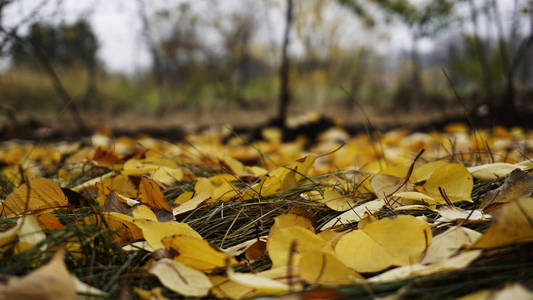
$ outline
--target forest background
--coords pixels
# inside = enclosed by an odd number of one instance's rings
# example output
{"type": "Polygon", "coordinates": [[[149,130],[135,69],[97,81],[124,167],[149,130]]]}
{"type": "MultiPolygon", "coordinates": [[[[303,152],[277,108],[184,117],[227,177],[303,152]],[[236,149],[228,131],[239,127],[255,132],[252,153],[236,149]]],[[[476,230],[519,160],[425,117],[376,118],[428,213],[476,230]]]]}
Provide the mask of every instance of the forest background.
{"type": "Polygon", "coordinates": [[[0,79],[0,96],[5,135],[8,127],[47,126],[79,130],[95,124],[107,124],[112,127],[175,126],[197,127],[210,124],[255,125],[271,121],[285,126],[287,116],[308,116],[306,112],[318,111],[328,117],[349,124],[362,122],[365,114],[377,125],[444,120],[467,117],[482,126],[495,124],[528,126],[533,92],[533,1],[459,0],[420,1],[398,0],[335,0],[143,1],[118,1],[0,0],[0,44],[2,67],[0,79]]]}

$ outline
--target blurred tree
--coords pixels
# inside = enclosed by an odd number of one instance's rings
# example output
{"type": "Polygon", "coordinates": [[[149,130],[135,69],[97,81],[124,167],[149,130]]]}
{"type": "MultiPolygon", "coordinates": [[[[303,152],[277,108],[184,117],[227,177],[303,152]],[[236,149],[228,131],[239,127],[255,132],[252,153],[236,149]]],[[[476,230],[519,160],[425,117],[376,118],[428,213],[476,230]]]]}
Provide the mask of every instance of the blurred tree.
{"type": "Polygon", "coordinates": [[[50,62],[65,68],[73,68],[78,66],[82,66],[86,69],[88,76],[87,88],[83,104],[86,108],[97,108],[101,105],[99,104],[96,95],[96,79],[97,61],[96,54],[99,44],[89,24],[84,20],[80,20],[75,23],[70,25],[64,24],[57,25],[45,24],[36,22],[31,25],[27,34],[20,37],[20,41],[11,45],[10,52],[14,65],[32,65],[34,62],[34,51],[28,51],[27,47],[37,47],[47,58],[50,62]]]}
{"type": "MultiPolygon", "coordinates": [[[[447,26],[452,15],[455,2],[451,0],[439,0],[427,1],[423,3],[406,0],[376,0],[371,3],[385,13],[387,22],[394,18],[407,26],[411,34],[412,46],[410,53],[412,67],[411,71],[410,82],[406,83],[400,83],[400,87],[397,99],[401,108],[408,110],[415,101],[419,101],[423,96],[419,93],[423,92],[421,76],[421,72],[420,61],[418,51],[418,43],[421,38],[434,36],[447,26]]],[[[371,16],[367,11],[367,6],[363,5],[360,0],[339,0],[340,3],[349,8],[357,15],[362,17],[366,24],[372,25],[375,24],[371,16]]]]}
{"type": "Polygon", "coordinates": [[[290,44],[290,35],[293,22],[293,0],[286,0],[285,26],[284,30],[281,55],[281,65],[279,71],[280,88],[278,102],[278,111],[276,120],[281,127],[285,130],[287,117],[288,108],[291,99],[291,95],[289,78],[290,70],[290,60],[288,52],[288,48],[290,44]]]}

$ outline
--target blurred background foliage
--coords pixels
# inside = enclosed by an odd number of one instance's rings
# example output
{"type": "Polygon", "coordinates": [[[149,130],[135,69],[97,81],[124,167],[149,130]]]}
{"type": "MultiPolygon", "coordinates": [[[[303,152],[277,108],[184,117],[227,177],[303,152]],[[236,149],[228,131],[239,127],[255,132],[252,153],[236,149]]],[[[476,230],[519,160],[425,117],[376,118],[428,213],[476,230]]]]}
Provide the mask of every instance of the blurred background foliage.
{"type": "MultiPolygon", "coordinates": [[[[152,9],[150,1],[136,0],[137,18],[142,22],[141,38],[149,51],[150,67],[131,74],[110,71],[97,55],[101,42],[88,21],[82,18],[71,23],[52,18],[39,18],[39,6],[14,26],[7,26],[2,12],[17,4],[17,0],[0,0],[1,55],[7,63],[0,78],[0,95],[3,110],[54,115],[65,109],[49,72],[43,66],[48,61],[73,102],[83,111],[116,114],[126,111],[149,112],[158,114],[198,107],[232,108],[261,110],[272,107],[278,98],[280,84],[278,71],[282,57],[282,37],[266,26],[269,11],[278,11],[282,17],[289,1],[293,1],[294,8],[290,39],[293,46],[288,53],[290,60],[289,75],[292,107],[321,110],[333,106],[345,111],[353,111],[359,103],[381,113],[445,109],[459,106],[458,96],[469,111],[513,113],[531,105],[533,82],[533,0],[509,0],[503,13],[501,2],[494,0],[439,0],[431,1],[385,0],[374,1],[362,0],[238,0],[237,9],[227,9],[224,1],[168,1],[163,9],[152,9]],[[366,34],[386,41],[395,32],[394,27],[406,28],[409,49],[394,47],[378,50],[374,43],[361,41],[349,43],[350,27],[355,22],[353,33],[364,30],[366,34]],[[421,52],[421,43],[430,39],[435,46],[421,52]],[[204,10],[195,9],[195,2],[209,2],[204,10]]],[[[286,20],[280,16],[270,27],[283,27],[286,20]]]]}

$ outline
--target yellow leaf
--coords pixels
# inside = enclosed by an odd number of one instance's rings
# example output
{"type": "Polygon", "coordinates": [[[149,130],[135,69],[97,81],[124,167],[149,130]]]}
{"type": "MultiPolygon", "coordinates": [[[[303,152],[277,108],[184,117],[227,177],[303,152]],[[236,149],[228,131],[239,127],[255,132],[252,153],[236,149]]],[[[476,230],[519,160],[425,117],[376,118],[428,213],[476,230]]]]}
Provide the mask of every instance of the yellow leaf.
{"type": "Polygon", "coordinates": [[[437,220],[440,221],[449,222],[464,221],[467,223],[477,223],[486,221],[490,220],[490,215],[485,214],[480,210],[465,210],[458,207],[442,206],[436,210],[442,216],[437,220]]]}
{"type": "Polygon", "coordinates": [[[492,213],[493,219],[488,229],[472,246],[474,248],[493,248],[531,241],[533,241],[533,198],[529,197],[524,197],[505,204],[497,210],[492,213]]]}
{"type": "Polygon", "coordinates": [[[412,191],[413,189],[412,184],[408,182],[402,186],[406,179],[402,177],[397,177],[389,175],[379,174],[375,174],[370,180],[370,184],[373,190],[375,195],[379,198],[383,198],[389,195],[394,192],[399,192],[412,191]],[[399,186],[401,188],[398,190],[399,186]]]}
{"type": "Polygon", "coordinates": [[[514,170],[519,168],[526,171],[527,167],[513,164],[505,163],[492,163],[490,164],[481,165],[468,168],[468,170],[473,176],[475,178],[481,181],[486,182],[494,181],[503,178],[507,176],[514,170]]]}
{"type": "Polygon", "coordinates": [[[176,207],[172,210],[174,216],[175,216],[191,211],[195,209],[201,204],[205,201],[210,199],[212,197],[206,192],[202,192],[197,195],[176,207]]]}
{"type": "Polygon", "coordinates": [[[174,201],[173,203],[176,204],[182,204],[188,201],[193,197],[194,193],[195,192],[184,192],[178,196],[174,201]]]}
{"type": "Polygon", "coordinates": [[[161,241],[163,238],[168,237],[174,235],[183,235],[196,238],[201,239],[201,235],[191,228],[188,224],[174,221],[162,222],[158,222],[157,220],[143,219],[134,219],[133,223],[141,229],[145,239],[151,247],[155,250],[165,248],[165,247],[161,241]]]}
{"type": "Polygon", "coordinates": [[[287,284],[256,274],[246,273],[238,273],[234,272],[231,268],[228,268],[227,273],[229,279],[245,287],[252,288],[257,291],[261,293],[275,294],[288,292],[290,288],[287,284]]]}
{"type": "Polygon", "coordinates": [[[372,214],[378,211],[385,205],[385,201],[380,199],[376,199],[362,204],[355,207],[347,211],[326,223],[326,224],[322,226],[321,230],[329,229],[335,226],[348,224],[360,221],[364,215],[366,211],[372,214]]]}
{"type": "Polygon", "coordinates": [[[480,233],[471,229],[460,226],[454,226],[444,232],[439,234],[434,237],[421,263],[422,264],[436,263],[450,257],[457,252],[463,247],[468,247],[474,243],[481,235],[480,233]]]}
{"type": "Polygon", "coordinates": [[[346,265],[358,272],[375,272],[380,271],[390,266],[402,266],[412,264],[418,262],[431,241],[431,231],[427,223],[412,216],[408,215],[401,215],[394,218],[386,218],[366,225],[363,229],[353,231],[341,237],[336,246],[335,251],[336,256],[346,265]]]}
{"type": "Polygon", "coordinates": [[[132,214],[134,219],[146,219],[154,221],[157,221],[157,217],[154,213],[148,206],[144,205],[140,205],[133,210],[132,214]]]}
{"type": "Polygon", "coordinates": [[[134,292],[143,300],[170,300],[167,298],[163,296],[161,287],[153,288],[151,290],[147,290],[141,289],[137,287],[133,287],[134,292]]]}
{"type": "Polygon", "coordinates": [[[154,209],[159,210],[164,210],[172,212],[168,202],[167,201],[156,182],[152,180],[142,176],[139,186],[139,199],[141,203],[145,204],[154,209]]]}
{"type": "Polygon", "coordinates": [[[448,197],[452,202],[465,201],[472,201],[471,196],[473,185],[473,178],[472,176],[465,167],[459,164],[448,164],[441,167],[432,174],[423,186],[424,192],[433,198],[439,203],[446,203],[439,191],[439,187],[442,188],[448,197]]]}
{"type": "Polygon", "coordinates": [[[246,252],[246,250],[254,245],[258,240],[266,243],[267,239],[266,236],[260,236],[259,239],[255,238],[242,242],[238,244],[225,249],[220,249],[225,252],[229,255],[234,257],[246,252]]]}
{"type": "Polygon", "coordinates": [[[37,178],[35,179],[31,179],[25,184],[19,187],[6,197],[5,201],[3,201],[1,207],[0,206],[1,215],[8,218],[29,212],[50,208],[60,207],[68,205],[68,201],[61,189],[54,181],[44,178],[37,178]]]}
{"type": "Polygon", "coordinates": [[[141,219],[134,219],[133,223],[142,230],[144,238],[148,243],[154,250],[160,249],[165,247],[161,241],[165,237],[174,235],[179,234],[197,238],[201,239],[203,237],[188,225],[186,223],[182,223],[174,221],[162,222],[158,222],[157,220],[141,219]]]}
{"type": "Polygon", "coordinates": [[[221,298],[228,298],[238,300],[238,299],[249,298],[257,294],[256,289],[245,286],[233,281],[226,277],[222,276],[210,276],[209,278],[213,285],[211,291],[216,297],[221,298]]]}
{"type": "Polygon", "coordinates": [[[226,266],[226,261],[230,260],[230,264],[235,264],[237,263],[233,257],[231,257],[226,253],[214,247],[206,241],[200,238],[182,235],[174,235],[162,239],[165,249],[174,251],[179,254],[173,259],[183,263],[188,266],[201,271],[210,272],[218,268],[222,268],[226,266]]]}
{"type": "Polygon", "coordinates": [[[324,196],[323,203],[328,207],[333,210],[338,211],[346,211],[352,208],[353,208],[355,201],[349,197],[340,195],[337,191],[331,190],[327,190],[324,192],[324,196]]]}
{"type": "Polygon", "coordinates": [[[115,232],[114,237],[120,245],[121,244],[128,243],[143,238],[142,230],[133,223],[133,218],[127,215],[122,214],[114,212],[105,212],[101,214],[105,219],[107,225],[111,231],[115,232]]]}
{"type": "Polygon", "coordinates": [[[148,272],[156,276],[164,286],[177,293],[184,296],[200,297],[207,296],[212,286],[211,282],[205,274],[199,271],[187,266],[182,263],[169,259],[163,258],[151,266],[148,272]]]}
{"type": "Polygon", "coordinates": [[[55,300],[57,299],[72,300],[76,299],[76,288],[64,263],[65,249],[59,249],[50,261],[46,264],[23,277],[19,278],[10,278],[6,285],[0,284],[0,294],[6,299],[29,300],[55,300]]]}
{"type": "Polygon", "coordinates": [[[129,198],[136,198],[138,193],[137,189],[128,176],[123,174],[120,174],[115,176],[109,176],[101,178],[101,183],[113,191],[117,192],[119,194],[129,198]]]}
{"type": "Polygon", "coordinates": [[[420,166],[415,168],[412,173],[410,179],[411,182],[414,183],[425,181],[434,173],[434,171],[442,167],[448,163],[444,161],[433,161],[420,166]]]}
{"type": "Polygon", "coordinates": [[[292,226],[290,227],[280,228],[270,232],[267,243],[267,250],[272,263],[272,268],[274,268],[288,265],[291,256],[292,260],[292,264],[297,265],[300,258],[303,253],[314,250],[333,253],[332,249],[329,243],[323,240],[317,235],[310,231],[300,226],[292,226]],[[294,242],[295,245],[294,252],[291,253],[291,246],[294,242]]]}
{"type": "Polygon", "coordinates": [[[330,254],[317,251],[306,252],[300,259],[299,266],[300,277],[311,284],[318,284],[328,286],[336,286],[353,283],[357,279],[363,279],[362,276],[347,267],[334,256],[330,254]]]}
{"type": "Polygon", "coordinates": [[[270,234],[278,229],[290,227],[294,226],[298,226],[306,229],[313,232],[315,231],[311,220],[303,216],[294,214],[283,214],[274,218],[274,223],[270,230],[270,234]]]}
{"type": "Polygon", "coordinates": [[[422,193],[416,192],[411,192],[398,192],[391,196],[396,200],[390,202],[397,203],[398,203],[402,205],[410,205],[418,203],[423,203],[429,205],[433,205],[437,203],[437,201],[432,197],[422,193]]]}
{"type": "Polygon", "coordinates": [[[473,251],[467,251],[448,259],[441,261],[437,263],[428,265],[419,264],[408,265],[390,270],[368,279],[369,282],[380,282],[395,281],[404,279],[415,276],[426,276],[432,274],[466,268],[471,263],[480,256],[482,252],[478,249],[473,251]]]}

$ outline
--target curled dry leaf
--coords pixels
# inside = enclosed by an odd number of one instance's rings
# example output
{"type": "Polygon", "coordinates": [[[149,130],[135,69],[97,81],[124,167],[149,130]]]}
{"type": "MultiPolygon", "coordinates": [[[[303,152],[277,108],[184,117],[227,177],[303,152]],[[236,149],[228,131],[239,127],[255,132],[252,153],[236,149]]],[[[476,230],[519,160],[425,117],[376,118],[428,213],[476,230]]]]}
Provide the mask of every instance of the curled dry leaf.
{"type": "Polygon", "coordinates": [[[493,219],[488,229],[472,246],[474,248],[494,248],[519,243],[523,243],[533,241],[533,198],[529,197],[522,197],[504,205],[492,213],[493,219]]]}
{"type": "Polygon", "coordinates": [[[434,237],[421,263],[424,264],[436,263],[448,258],[457,252],[463,247],[468,247],[477,241],[481,235],[480,233],[474,230],[460,226],[454,226],[444,232],[439,234],[434,237]]]}
{"type": "Polygon", "coordinates": [[[519,169],[514,169],[510,174],[505,180],[503,184],[499,187],[486,193],[485,197],[482,198],[480,208],[484,210],[493,204],[504,203],[510,202],[520,197],[525,196],[530,196],[533,192],[533,176],[519,169]]]}
{"type": "Polygon", "coordinates": [[[481,181],[486,182],[494,181],[505,177],[509,175],[513,170],[517,169],[524,170],[528,168],[524,165],[524,166],[506,163],[493,163],[489,164],[486,164],[467,168],[468,170],[473,176],[475,178],[481,181]]]}

